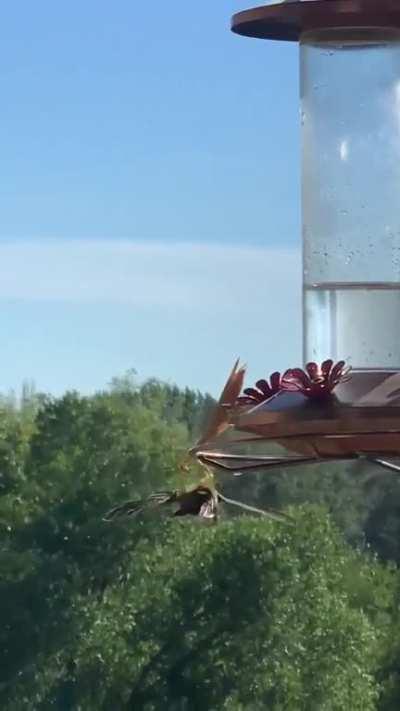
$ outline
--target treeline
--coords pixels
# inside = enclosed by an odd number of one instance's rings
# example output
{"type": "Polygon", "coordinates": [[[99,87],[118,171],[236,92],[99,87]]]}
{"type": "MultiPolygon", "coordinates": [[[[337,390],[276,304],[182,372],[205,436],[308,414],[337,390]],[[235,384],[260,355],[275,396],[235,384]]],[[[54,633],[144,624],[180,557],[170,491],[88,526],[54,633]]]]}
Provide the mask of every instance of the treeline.
{"type": "Polygon", "coordinates": [[[84,711],[205,709],[296,711],[393,711],[400,706],[399,533],[399,485],[396,477],[362,465],[309,468],[231,478],[223,474],[220,485],[226,493],[247,502],[289,509],[296,522],[293,527],[237,514],[215,527],[151,516],[112,525],[102,522],[102,516],[114,503],[165,488],[180,487],[197,472],[186,474],[179,466],[185,451],[197,436],[212,404],[212,398],[188,389],[182,390],[153,380],[139,386],[132,374],[113,381],[108,390],[87,398],[71,392],[59,399],[37,394],[28,387],[19,402],[9,397],[0,399],[0,708],[6,711],[44,711],[52,709],[84,711]]]}

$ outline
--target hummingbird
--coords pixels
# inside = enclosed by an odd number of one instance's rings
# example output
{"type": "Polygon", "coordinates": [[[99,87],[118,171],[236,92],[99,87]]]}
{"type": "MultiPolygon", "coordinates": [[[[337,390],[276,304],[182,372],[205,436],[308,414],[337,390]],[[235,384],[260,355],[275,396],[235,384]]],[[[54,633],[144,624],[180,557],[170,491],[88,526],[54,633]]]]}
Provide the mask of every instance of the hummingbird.
{"type": "Polygon", "coordinates": [[[106,513],[102,520],[109,522],[121,518],[136,516],[143,512],[164,507],[170,507],[172,517],[182,517],[189,516],[196,517],[204,521],[216,523],[219,516],[219,510],[221,502],[241,509],[248,512],[272,518],[282,522],[292,520],[287,514],[270,508],[266,509],[260,509],[226,497],[215,488],[212,474],[209,474],[196,486],[188,490],[172,490],[155,492],[144,498],[137,500],[131,500],[116,506],[106,513]]]}

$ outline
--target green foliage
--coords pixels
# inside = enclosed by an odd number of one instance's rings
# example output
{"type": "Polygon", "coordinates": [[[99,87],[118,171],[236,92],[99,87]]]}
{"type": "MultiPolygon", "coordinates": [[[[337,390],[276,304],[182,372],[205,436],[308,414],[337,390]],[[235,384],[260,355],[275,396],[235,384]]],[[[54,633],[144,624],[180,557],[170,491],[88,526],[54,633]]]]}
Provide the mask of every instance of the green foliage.
{"type": "Polygon", "coordinates": [[[123,579],[109,585],[101,599],[91,595],[77,601],[79,639],[62,655],[47,661],[39,681],[46,682],[36,698],[46,709],[67,686],[77,708],[88,710],[114,708],[139,709],[291,709],[298,711],[353,709],[363,711],[376,708],[375,659],[382,633],[373,622],[377,615],[381,623],[392,594],[392,577],[347,547],[324,513],[307,507],[297,513],[297,527],[285,528],[270,522],[243,519],[214,528],[163,525],[161,541],[142,540],[126,566],[123,579]],[[386,601],[376,595],[384,590],[386,601]]]}
{"type": "MultiPolygon", "coordinates": [[[[353,472],[340,467],[244,477],[234,481],[223,478],[226,493],[260,505],[291,506],[297,524],[286,526],[246,516],[228,518],[218,527],[147,517],[126,523],[107,525],[101,517],[114,503],[158,489],[184,485],[184,474],[178,469],[182,454],[196,437],[213,399],[152,380],[140,386],[133,372],[113,381],[108,391],[87,398],[71,392],[60,398],[38,396],[27,386],[19,403],[11,398],[0,400],[0,708],[9,711],[144,709],[207,709],[295,711],[332,711],[398,708],[400,695],[398,615],[399,580],[396,568],[384,565],[366,549],[365,540],[374,515],[382,522],[390,501],[382,490],[364,495],[353,472]],[[344,540],[363,545],[363,552],[349,546],[344,540]],[[324,504],[326,508],[301,504],[306,501],[324,504]]],[[[390,534],[381,555],[396,548],[390,534]]]]}

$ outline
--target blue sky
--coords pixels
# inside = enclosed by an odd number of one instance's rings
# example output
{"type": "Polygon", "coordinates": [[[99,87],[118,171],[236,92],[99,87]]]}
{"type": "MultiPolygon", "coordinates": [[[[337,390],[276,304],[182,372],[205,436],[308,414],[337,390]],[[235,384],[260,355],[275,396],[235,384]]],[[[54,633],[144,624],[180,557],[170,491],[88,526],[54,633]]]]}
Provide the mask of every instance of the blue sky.
{"type": "Polygon", "coordinates": [[[24,378],[34,379],[39,389],[59,393],[70,387],[90,393],[133,366],[142,379],[151,376],[217,393],[234,359],[239,355],[248,363],[250,379],[301,361],[298,82],[297,46],[238,38],[229,31],[230,14],[244,7],[241,2],[205,0],[201,3],[137,3],[127,0],[57,3],[43,0],[31,4],[9,3],[3,8],[0,35],[0,83],[2,107],[0,141],[0,309],[3,337],[0,389],[18,388],[24,378]]]}

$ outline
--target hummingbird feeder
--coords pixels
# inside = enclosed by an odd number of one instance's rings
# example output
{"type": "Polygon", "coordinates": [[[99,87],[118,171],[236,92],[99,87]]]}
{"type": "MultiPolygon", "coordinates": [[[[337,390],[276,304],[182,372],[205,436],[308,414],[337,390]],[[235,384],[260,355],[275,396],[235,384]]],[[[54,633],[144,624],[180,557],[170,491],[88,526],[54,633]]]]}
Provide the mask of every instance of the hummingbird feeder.
{"type": "Polygon", "coordinates": [[[232,21],[232,32],[248,37],[299,43],[302,157],[303,327],[304,367],[262,376],[255,386],[243,388],[245,369],[236,364],[227,382],[209,426],[191,453],[204,464],[232,472],[326,461],[366,459],[399,472],[395,460],[400,454],[400,5],[396,0],[288,0],[236,13],[232,21]],[[264,444],[272,445],[273,454],[257,453],[264,444]]]}

